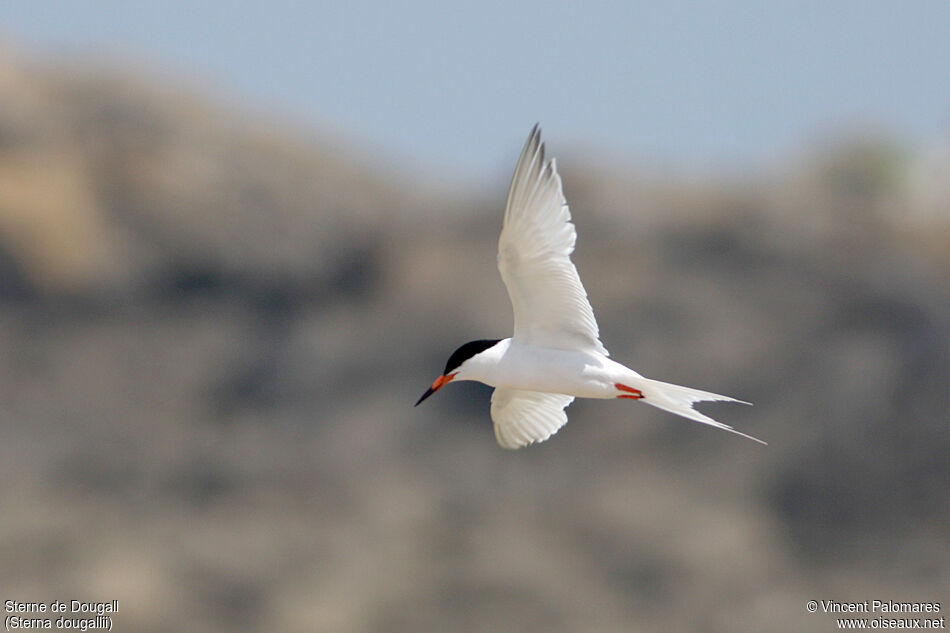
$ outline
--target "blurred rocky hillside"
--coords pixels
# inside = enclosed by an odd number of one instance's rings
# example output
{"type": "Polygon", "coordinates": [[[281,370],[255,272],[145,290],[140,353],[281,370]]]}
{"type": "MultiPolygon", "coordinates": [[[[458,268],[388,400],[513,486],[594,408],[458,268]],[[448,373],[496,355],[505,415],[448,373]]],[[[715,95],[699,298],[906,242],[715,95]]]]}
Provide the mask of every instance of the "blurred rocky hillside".
{"type": "Polygon", "coordinates": [[[829,141],[749,178],[667,175],[573,158],[554,147],[579,231],[577,261],[612,355],[649,376],[742,397],[756,406],[707,405],[718,418],[770,442],[767,448],[630,402],[578,402],[569,409],[571,421],[551,442],[511,454],[494,445],[486,387],[464,384],[447,389],[416,410],[411,406],[459,343],[507,335],[511,310],[493,260],[507,182],[478,198],[414,185],[410,176],[389,177],[379,164],[284,123],[240,112],[196,90],[75,63],[39,64],[0,54],[0,570],[0,599],[121,600],[117,631],[418,631],[829,631],[833,618],[804,611],[807,599],[950,601],[950,418],[950,140],[919,152],[879,137],[829,141]]]}

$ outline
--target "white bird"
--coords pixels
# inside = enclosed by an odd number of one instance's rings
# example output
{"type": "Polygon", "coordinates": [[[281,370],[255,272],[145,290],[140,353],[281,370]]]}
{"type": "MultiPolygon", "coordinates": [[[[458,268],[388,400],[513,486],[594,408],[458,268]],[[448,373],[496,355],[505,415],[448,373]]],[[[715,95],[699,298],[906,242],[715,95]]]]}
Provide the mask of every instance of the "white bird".
{"type": "Polygon", "coordinates": [[[476,340],[460,346],[449,358],[443,372],[417,402],[416,406],[451,381],[474,380],[495,388],[491,400],[491,415],[498,444],[511,450],[548,439],[568,421],[565,409],[576,397],[608,399],[615,398],[638,400],[684,417],[764,443],[694,410],[693,403],[704,401],[744,402],[730,397],[645,378],[633,370],[608,358],[587,294],[570,256],[575,246],[576,234],[554,159],[546,160],[538,124],[533,127],[519,159],[509,190],[498,249],[498,266],[514,310],[514,336],[499,340],[476,340]]]}

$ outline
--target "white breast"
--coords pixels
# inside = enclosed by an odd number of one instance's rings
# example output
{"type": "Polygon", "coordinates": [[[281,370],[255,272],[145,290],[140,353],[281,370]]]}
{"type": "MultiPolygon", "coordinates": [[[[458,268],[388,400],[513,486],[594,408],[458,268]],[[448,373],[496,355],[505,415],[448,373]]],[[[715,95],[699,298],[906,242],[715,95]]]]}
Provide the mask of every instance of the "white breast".
{"type": "Polygon", "coordinates": [[[487,384],[498,387],[572,395],[577,397],[598,398],[614,397],[616,391],[613,387],[614,380],[610,366],[616,365],[605,357],[595,352],[568,351],[525,345],[509,340],[494,365],[481,380],[487,384]]]}

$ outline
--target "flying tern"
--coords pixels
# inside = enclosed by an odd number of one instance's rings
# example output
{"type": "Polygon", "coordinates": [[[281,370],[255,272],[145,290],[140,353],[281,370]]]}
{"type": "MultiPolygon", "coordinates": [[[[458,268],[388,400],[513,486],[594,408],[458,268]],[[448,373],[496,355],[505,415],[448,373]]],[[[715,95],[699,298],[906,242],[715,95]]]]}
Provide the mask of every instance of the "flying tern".
{"type": "Polygon", "coordinates": [[[497,263],[514,311],[514,332],[510,338],[467,342],[451,354],[442,373],[417,402],[416,406],[450,382],[467,380],[480,382],[495,388],[490,402],[496,440],[504,448],[515,449],[548,439],[568,421],[565,409],[575,398],[626,399],[643,402],[675,414],[763,443],[692,408],[695,403],[705,401],[745,402],[722,395],[649,379],[608,357],[588,297],[570,257],[577,238],[554,159],[546,160],[539,125],[535,125],[526,141],[510,185],[498,247],[497,263]]]}

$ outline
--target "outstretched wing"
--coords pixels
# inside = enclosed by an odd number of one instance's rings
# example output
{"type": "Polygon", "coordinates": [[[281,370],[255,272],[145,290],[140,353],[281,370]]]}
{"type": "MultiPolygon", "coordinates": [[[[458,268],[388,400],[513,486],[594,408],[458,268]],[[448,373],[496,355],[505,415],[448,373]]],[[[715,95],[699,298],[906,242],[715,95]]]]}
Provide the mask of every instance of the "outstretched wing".
{"type": "Polygon", "coordinates": [[[502,278],[507,288],[514,311],[514,339],[523,343],[559,349],[575,349],[594,350],[606,355],[607,351],[599,339],[598,327],[585,290],[570,256],[574,249],[576,234],[554,159],[545,162],[544,147],[540,140],[540,128],[536,125],[529,136],[517,165],[509,191],[502,232],[499,241],[498,264],[502,278]]]}
{"type": "Polygon", "coordinates": [[[546,440],[560,429],[567,421],[567,416],[564,410],[575,398],[567,395],[499,388],[493,392],[491,403],[491,416],[493,420],[496,439],[503,448],[515,449],[546,440]]]}

